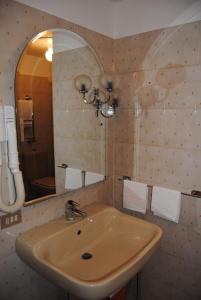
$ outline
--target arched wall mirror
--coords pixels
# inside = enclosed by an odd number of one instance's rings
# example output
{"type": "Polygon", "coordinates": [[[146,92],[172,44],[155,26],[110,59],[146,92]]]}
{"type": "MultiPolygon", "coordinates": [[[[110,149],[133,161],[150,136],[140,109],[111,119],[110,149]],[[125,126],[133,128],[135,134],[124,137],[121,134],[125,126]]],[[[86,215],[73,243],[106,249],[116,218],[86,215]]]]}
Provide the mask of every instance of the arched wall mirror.
{"type": "Polygon", "coordinates": [[[76,90],[74,79],[83,73],[90,77],[92,86],[99,86],[99,77],[103,72],[101,64],[91,47],[78,35],[69,31],[61,29],[54,29],[41,32],[31,40],[22,53],[16,71],[16,102],[18,145],[20,160],[20,166],[23,173],[26,195],[26,202],[53,194],[60,194],[72,189],[81,187],[85,184],[86,174],[97,175],[95,182],[104,179],[106,160],[106,135],[107,119],[100,114],[98,116],[95,107],[84,102],[80,93],[76,90]],[[74,172],[71,186],[66,183],[69,171],[74,172]]]}

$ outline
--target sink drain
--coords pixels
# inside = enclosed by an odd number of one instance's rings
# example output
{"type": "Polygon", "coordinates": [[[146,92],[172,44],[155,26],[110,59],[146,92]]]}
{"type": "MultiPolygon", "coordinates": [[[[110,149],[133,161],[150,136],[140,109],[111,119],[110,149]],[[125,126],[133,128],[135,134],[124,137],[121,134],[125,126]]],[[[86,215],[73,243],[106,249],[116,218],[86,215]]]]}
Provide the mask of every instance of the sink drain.
{"type": "Polygon", "coordinates": [[[82,259],[87,260],[92,258],[94,256],[90,253],[86,252],[87,253],[83,253],[81,256],[82,259]]]}

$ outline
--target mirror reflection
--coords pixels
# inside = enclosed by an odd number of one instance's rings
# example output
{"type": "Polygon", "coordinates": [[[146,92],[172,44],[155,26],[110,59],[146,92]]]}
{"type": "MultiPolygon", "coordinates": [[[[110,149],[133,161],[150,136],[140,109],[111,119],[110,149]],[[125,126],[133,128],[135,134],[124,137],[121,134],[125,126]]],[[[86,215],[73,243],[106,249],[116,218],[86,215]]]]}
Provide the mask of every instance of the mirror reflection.
{"type": "Polygon", "coordinates": [[[18,145],[21,169],[22,170],[26,194],[26,201],[47,195],[56,193],[55,180],[54,151],[53,134],[53,110],[52,87],[52,63],[45,58],[45,53],[48,47],[52,46],[52,34],[48,31],[45,35],[30,42],[24,50],[17,67],[16,76],[16,98],[17,120],[18,145]]]}
{"type": "Polygon", "coordinates": [[[60,194],[104,179],[106,161],[105,157],[107,120],[101,114],[97,115],[94,105],[89,105],[83,101],[75,87],[75,78],[81,74],[85,74],[90,77],[93,87],[99,88],[99,78],[102,73],[102,66],[93,51],[81,37],[69,31],[60,29],[54,29],[37,34],[24,50],[19,61],[16,72],[16,100],[18,145],[27,201],[56,193],[60,194]]]}

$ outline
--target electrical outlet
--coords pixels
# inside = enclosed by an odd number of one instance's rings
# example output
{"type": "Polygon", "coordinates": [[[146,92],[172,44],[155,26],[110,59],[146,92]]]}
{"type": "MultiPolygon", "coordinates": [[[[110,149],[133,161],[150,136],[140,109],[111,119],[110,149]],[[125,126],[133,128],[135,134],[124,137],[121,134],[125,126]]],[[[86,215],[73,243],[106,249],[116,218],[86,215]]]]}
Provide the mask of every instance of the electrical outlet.
{"type": "Polygon", "coordinates": [[[0,218],[1,229],[3,229],[17,224],[22,222],[22,217],[21,210],[16,211],[18,212],[13,213],[9,213],[2,216],[0,218]]]}

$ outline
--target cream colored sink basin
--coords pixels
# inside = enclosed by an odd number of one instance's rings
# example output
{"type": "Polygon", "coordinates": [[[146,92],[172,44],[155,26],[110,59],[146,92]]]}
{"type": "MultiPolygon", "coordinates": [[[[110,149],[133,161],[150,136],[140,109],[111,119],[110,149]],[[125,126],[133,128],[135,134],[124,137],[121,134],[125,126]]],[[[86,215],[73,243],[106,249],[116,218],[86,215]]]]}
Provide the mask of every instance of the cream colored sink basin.
{"type": "Polygon", "coordinates": [[[101,204],[95,203],[83,209],[88,212],[88,217],[73,223],[67,223],[64,218],[59,219],[31,230],[21,235],[17,238],[16,245],[17,252],[22,259],[40,273],[62,288],[79,297],[87,299],[101,299],[107,296],[128,282],[142,267],[147,261],[156,249],[159,243],[162,233],[161,229],[155,225],[127,215],[111,207],[101,204]]]}

